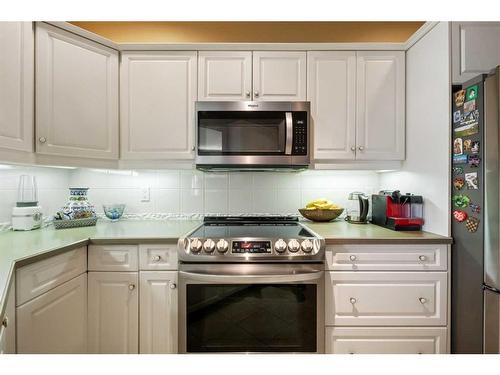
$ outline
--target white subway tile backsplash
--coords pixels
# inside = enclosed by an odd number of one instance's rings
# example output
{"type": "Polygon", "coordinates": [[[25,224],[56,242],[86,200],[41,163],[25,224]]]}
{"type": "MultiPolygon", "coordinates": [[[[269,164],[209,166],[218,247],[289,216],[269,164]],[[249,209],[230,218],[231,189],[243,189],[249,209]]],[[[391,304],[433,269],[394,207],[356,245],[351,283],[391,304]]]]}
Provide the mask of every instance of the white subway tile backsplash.
{"type": "Polygon", "coordinates": [[[297,209],[313,199],[326,198],[345,207],[349,192],[359,190],[369,194],[379,190],[379,178],[377,173],[368,171],[310,171],[285,173],[281,172],[210,172],[206,173],[196,170],[154,170],[122,171],[86,169],[76,169],[72,170],[41,167],[12,167],[0,169],[0,223],[10,222],[10,211],[16,200],[18,180],[21,174],[37,175],[40,203],[46,216],[51,216],[64,205],[69,195],[68,186],[89,187],[89,201],[95,206],[97,213],[102,213],[102,205],[112,203],[126,203],[125,213],[134,214],[154,213],[171,214],[247,214],[256,213],[281,214],[298,213],[297,209]],[[141,202],[143,188],[150,188],[150,202],[141,202]]]}

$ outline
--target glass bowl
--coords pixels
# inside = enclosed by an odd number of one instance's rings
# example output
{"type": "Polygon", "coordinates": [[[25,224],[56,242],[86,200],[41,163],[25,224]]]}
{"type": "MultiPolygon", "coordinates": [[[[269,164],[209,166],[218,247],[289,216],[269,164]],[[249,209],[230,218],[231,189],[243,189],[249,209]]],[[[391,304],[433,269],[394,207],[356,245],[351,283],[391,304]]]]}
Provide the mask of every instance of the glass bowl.
{"type": "Polygon", "coordinates": [[[126,206],[125,204],[110,204],[108,205],[103,205],[103,208],[105,216],[109,219],[113,221],[120,219],[123,214],[124,210],[126,206]]]}

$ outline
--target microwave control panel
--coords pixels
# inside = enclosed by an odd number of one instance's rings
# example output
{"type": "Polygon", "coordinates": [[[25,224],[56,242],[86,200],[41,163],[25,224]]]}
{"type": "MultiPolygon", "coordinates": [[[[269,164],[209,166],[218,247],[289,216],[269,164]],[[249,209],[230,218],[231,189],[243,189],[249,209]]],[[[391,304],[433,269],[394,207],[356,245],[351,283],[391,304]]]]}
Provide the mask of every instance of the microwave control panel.
{"type": "Polygon", "coordinates": [[[307,122],[307,112],[294,112],[293,117],[293,130],[292,153],[294,155],[308,155],[308,145],[307,122]]]}

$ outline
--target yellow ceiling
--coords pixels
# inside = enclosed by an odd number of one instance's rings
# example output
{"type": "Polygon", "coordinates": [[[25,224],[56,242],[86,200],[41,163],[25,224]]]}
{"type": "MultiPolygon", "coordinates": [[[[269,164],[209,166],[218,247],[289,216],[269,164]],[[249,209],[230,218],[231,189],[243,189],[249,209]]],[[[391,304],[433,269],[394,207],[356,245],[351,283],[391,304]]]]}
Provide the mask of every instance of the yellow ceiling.
{"type": "Polygon", "coordinates": [[[209,42],[220,43],[261,43],[338,42],[404,42],[425,22],[87,22],[73,21],[72,24],[88,30],[118,43],[205,43],[209,42]]]}

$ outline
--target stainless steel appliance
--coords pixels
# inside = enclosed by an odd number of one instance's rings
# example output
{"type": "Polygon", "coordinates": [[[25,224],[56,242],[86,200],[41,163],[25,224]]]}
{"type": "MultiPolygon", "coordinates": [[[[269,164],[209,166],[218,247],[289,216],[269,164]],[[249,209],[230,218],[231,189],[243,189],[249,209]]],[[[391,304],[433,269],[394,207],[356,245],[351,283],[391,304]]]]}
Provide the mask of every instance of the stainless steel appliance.
{"type": "Polygon", "coordinates": [[[364,193],[360,192],[351,192],[348,197],[348,205],[346,215],[346,221],[350,223],[359,224],[366,224],[368,221],[369,203],[369,199],[364,193]]]}
{"type": "Polygon", "coordinates": [[[460,87],[454,87],[452,101],[453,108],[452,143],[452,218],[452,234],[454,241],[452,252],[452,353],[500,353],[500,279],[499,166],[499,111],[500,71],[498,67],[495,72],[488,76],[484,75],[465,83],[460,87]]]}
{"type": "Polygon", "coordinates": [[[179,240],[179,257],[181,261],[179,276],[179,351],[186,353],[219,352],[287,352],[324,353],[324,239],[299,223],[295,217],[207,217],[202,225],[179,240]]]}
{"type": "Polygon", "coordinates": [[[310,151],[309,146],[310,130],[309,102],[233,102],[196,102],[197,141],[196,154],[196,164],[198,169],[227,169],[242,168],[246,169],[281,168],[292,168],[299,169],[306,168],[310,162],[310,151]]]}

